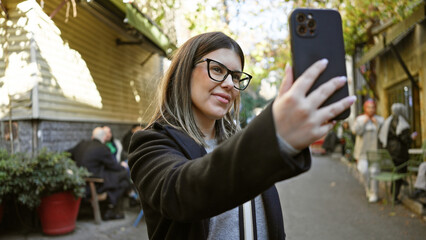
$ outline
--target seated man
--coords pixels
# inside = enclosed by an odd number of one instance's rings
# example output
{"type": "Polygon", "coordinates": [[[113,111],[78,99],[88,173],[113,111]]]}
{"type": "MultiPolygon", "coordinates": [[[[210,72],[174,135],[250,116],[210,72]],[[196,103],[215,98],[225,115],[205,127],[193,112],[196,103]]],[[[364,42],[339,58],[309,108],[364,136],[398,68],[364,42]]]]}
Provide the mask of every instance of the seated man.
{"type": "Polygon", "coordinates": [[[98,193],[107,192],[108,207],[102,216],[103,220],[118,219],[124,218],[124,214],[119,203],[124,194],[130,189],[130,183],[126,169],[117,162],[106,145],[104,145],[107,135],[105,131],[102,128],[98,127],[92,131],[92,139],[89,141],[82,141],[73,148],[69,150],[71,156],[76,162],[78,166],[86,167],[93,177],[98,177],[104,179],[104,183],[96,189],[98,193]]]}

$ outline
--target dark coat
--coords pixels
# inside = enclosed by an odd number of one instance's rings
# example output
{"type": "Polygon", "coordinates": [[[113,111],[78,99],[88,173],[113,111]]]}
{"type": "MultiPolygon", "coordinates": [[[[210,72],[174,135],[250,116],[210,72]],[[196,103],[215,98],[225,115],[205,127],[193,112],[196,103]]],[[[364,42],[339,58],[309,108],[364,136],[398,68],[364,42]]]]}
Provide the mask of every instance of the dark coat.
{"type": "MultiPolygon", "coordinates": [[[[399,135],[396,134],[396,130],[398,123],[398,119],[396,117],[392,119],[388,134],[387,144],[386,148],[389,152],[395,165],[398,166],[408,161],[409,157],[408,151],[410,146],[412,142],[411,134],[410,133],[410,129],[406,129],[402,131],[399,135]]],[[[407,167],[403,167],[398,171],[402,173],[407,171],[407,167]]]]}
{"type": "Polygon", "coordinates": [[[82,166],[86,168],[91,172],[93,177],[99,177],[104,179],[104,183],[97,188],[97,193],[107,192],[112,203],[115,204],[124,191],[120,188],[129,188],[129,182],[124,179],[126,176],[126,171],[114,158],[107,146],[95,139],[88,141],[82,141],[73,148],[68,150],[71,154],[71,158],[75,160],[78,166],[82,166]]]}
{"type": "Polygon", "coordinates": [[[270,239],[285,239],[283,220],[279,198],[274,184],[279,181],[290,178],[308,170],[311,164],[310,152],[307,148],[294,158],[281,152],[279,148],[273,121],[270,106],[257,117],[243,130],[216,148],[213,152],[206,154],[205,149],[184,133],[169,126],[154,124],[153,129],[137,132],[133,137],[130,147],[129,164],[131,168],[131,177],[139,192],[147,223],[148,232],[150,239],[207,239],[210,218],[238,206],[262,193],[269,235],[270,239]]]}
{"type": "Polygon", "coordinates": [[[121,159],[123,160],[127,160],[128,158],[128,154],[130,142],[131,138],[133,134],[134,133],[130,130],[123,136],[122,141],[122,145],[123,147],[121,159]]]}

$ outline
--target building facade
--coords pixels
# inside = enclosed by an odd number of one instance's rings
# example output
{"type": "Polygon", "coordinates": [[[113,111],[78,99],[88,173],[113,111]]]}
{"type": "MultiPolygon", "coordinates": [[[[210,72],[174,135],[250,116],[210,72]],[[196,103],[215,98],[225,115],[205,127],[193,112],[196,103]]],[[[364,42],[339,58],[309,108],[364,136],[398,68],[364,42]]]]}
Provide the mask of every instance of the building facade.
{"type": "Polygon", "coordinates": [[[149,19],[138,11],[134,5],[117,0],[79,1],[64,1],[60,0],[46,1],[29,0],[25,1],[11,0],[2,3],[0,42],[0,120],[0,147],[19,152],[34,153],[44,147],[53,151],[62,151],[70,148],[82,139],[90,139],[93,127],[109,124],[115,137],[120,139],[133,123],[147,123],[153,112],[154,94],[163,71],[163,61],[174,49],[174,43],[149,19]]]}
{"type": "MultiPolygon", "coordinates": [[[[356,89],[358,93],[362,92],[363,85],[367,85],[372,92],[372,97],[376,99],[378,104],[378,112],[382,117],[387,117],[391,114],[390,109],[393,103],[402,103],[407,106],[412,130],[418,132],[418,136],[412,147],[420,147],[426,139],[426,93],[425,89],[426,83],[426,26],[425,1],[423,1],[417,7],[410,16],[401,22],[386,26],[377,26],[375,33],[375,44],[359,57],[356,59],[356,70],[355,74],[356,84],[356,89]]],[[[358,103],[360,110],[362,102],[358,103]]]]}

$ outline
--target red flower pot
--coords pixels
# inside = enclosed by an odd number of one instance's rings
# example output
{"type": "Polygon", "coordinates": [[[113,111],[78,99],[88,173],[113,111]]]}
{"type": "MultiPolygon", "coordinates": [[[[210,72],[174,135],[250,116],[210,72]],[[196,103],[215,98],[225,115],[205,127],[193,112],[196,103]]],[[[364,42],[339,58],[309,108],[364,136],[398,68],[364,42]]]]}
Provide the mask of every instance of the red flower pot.
{"type": "Polygon", "coordinates": [[[57,235],[69,233],[75,229],[75,224],[77,217],[79,209],[81,198],[75,199],[74,195],[70,192],[61,192],[63,193],[58,193],[42,198],[41,204],[38,210],[39,215],[42,227],[43,233],[50,235],[57,235]]]}

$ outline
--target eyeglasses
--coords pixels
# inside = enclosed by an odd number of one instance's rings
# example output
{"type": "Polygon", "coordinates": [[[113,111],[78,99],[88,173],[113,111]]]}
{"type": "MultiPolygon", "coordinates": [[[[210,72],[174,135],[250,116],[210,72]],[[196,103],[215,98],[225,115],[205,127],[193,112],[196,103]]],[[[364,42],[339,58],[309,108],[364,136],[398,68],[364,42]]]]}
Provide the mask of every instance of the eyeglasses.
{"type": "Polygon", "coordinates": [[[238,71],[233,71],[229,70],[226,66],[221,63],[211,59],[207,58],[205,58],[195,63],[195,65],[196,65],[202,62],[207,62],[207,68],[209,77],[213,80],[217,82],[222,82],[230,75],[232,76],[232,80],[235,88],[239,90],[245,90],[248,86],[252,77],[252,76],[244,72],[238,71]]]}

